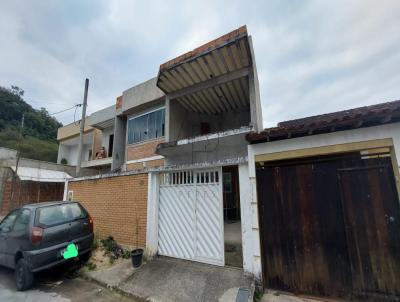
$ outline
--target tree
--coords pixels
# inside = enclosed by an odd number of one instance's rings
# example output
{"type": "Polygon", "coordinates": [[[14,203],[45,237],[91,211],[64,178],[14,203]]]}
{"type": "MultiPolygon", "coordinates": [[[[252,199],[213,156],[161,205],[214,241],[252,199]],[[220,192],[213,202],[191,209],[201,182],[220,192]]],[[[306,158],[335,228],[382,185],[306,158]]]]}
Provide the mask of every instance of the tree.
{"type": "Polygon", "coordinates": [[[21,156],[36,159],[50,161],[56,161],[58,148],[56,139],[58,128],[62,126],[55,118],[49,115],[48,111],[44,108],[37,110],[23,100],[24,90],[15,85],[8,89],[0,86],[0,146],[16,149],[20,145],[21,156]],[[23,114],[24,118],[23,141],[18,146],[21,121],[23,114]]]}

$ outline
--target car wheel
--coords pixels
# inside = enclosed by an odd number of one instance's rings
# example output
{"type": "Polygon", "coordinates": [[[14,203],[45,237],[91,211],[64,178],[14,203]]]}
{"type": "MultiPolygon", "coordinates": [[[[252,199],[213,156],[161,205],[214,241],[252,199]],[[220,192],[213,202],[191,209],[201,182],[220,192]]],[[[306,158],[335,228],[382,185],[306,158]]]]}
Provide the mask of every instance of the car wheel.
{"type": "Polygon", "coordinates": [[[32,287],[33,281],[33,275],[28,266],[25,260],[25,259],[22,258],[18,260],[15,271],[16,284],[18,292],[19,291],[23,291],[28,289],[32,287]]]}

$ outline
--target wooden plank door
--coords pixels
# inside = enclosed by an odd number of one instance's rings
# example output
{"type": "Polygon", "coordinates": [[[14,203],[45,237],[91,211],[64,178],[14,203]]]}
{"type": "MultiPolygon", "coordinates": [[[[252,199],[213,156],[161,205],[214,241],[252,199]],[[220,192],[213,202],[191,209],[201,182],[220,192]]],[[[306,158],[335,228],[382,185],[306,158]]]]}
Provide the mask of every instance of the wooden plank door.
{"type": "Polygon", "coordinates": [[[314,164],[310,163],[269,167],[264,167],[257,169],[257,187],[259,203],[262,250],[262,260],[265,286],[297,293],[304,293],[337,296],[343,296],[351,291],[351,283],[345,233],[340,200],[340,196],[336,173],[338,164],[333,161],[314,164]]]}
{"type": "Polygon", "coordinates": [[[389,157],[387,158],[365,160],[357,167],[342,169],[338,171],[347,237],[348,250],[351,266],[353,290],[356,294],[369,295],[373,294],[394,295],[400,296],[400,219],[399,200],[394,180],[393,171],[389,157]]]}

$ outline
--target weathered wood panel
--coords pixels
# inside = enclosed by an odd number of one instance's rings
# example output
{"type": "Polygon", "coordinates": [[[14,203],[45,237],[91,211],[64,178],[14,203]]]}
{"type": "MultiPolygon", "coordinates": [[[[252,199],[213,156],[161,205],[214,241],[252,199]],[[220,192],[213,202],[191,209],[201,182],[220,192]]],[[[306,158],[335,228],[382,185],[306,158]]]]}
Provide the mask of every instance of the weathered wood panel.
{"type": "Polygon", "coordinates": [[[339,170],[338,175],[341,189],[345,223],[347,227],[347,240],[352,276],[353,289],[355,293],[366,295],[371,294],[400,295],[400,217],[399,202],[394,180],[390,158],[368,160],[368,165],[339,170]]]}
{"type": "Polygon", "coordinates": [[[264,282],[269,287],[301,293],[348,297],[358,293],[398,294],[400,266],[398,264],[400,252],[399,204],[389,158],[363,160],[359,157],[315,160],[311,159],[267,166],[257,168],[257,180],[262,246],[264,282]],[[377,164],[383,162],[386,168],[374,168],[377,164]],[[369,202],[363,202],[366,196],[370,196],[369,202]],[[361,256],[359,248],[364,252],[361,256]]]}

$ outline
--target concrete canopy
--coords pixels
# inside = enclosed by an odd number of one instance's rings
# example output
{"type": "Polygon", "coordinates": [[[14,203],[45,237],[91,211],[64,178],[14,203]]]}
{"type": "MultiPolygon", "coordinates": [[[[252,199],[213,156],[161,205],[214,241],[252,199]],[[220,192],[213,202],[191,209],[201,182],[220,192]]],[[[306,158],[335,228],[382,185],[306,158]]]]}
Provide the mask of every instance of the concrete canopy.
{"type": "Polygon", "coordinates": [[[178,100],[187,110],[207,114],[215,114],[248,107],[250,103],[248,77],[249,69],[252,64],[251,54],[246,26],[242,26],[236,30],[224,35],[161,65],[157,79],[157,86],[168,95],[171,100],[174,99],[178,100]]]}

